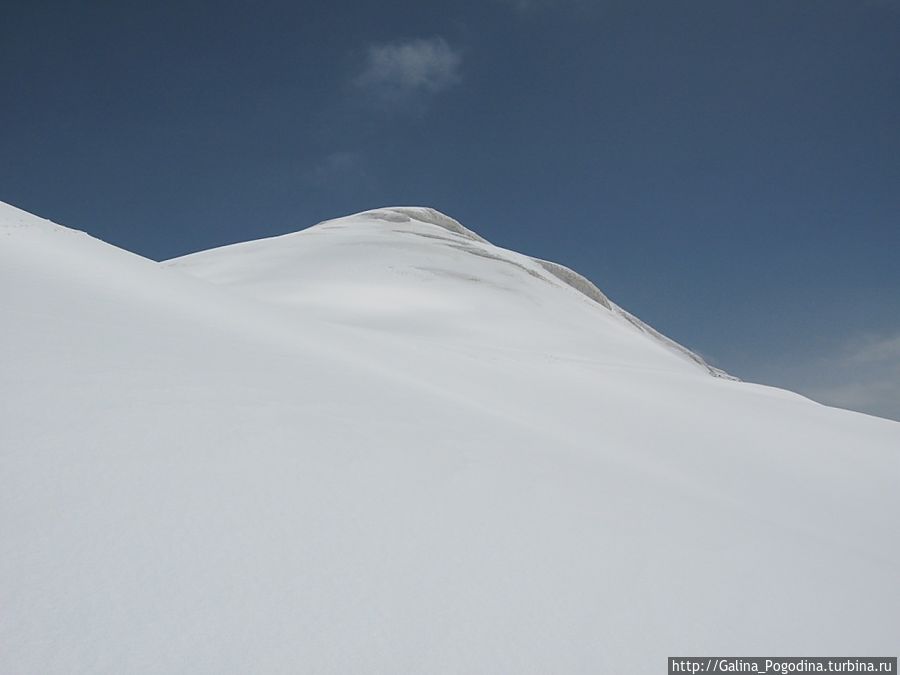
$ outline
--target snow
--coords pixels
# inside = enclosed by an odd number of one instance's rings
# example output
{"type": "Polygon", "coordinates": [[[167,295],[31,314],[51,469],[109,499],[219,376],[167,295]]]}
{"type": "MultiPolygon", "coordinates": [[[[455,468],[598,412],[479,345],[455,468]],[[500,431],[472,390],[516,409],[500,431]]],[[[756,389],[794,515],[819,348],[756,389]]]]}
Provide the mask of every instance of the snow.
{"type": "Polygon", "coordinates": [[[493,246],[443,214],[424,208],[381,209],[332,220],[294,234],[206,251],[160,265],[0,203],[0,405],[0,673],[403,673],[658,673],[670,654],[892,655],[898,649],[900,423],[821,406],[790,392],[713,376],[702,360],[626,313],[573,271],[493,246]]]}

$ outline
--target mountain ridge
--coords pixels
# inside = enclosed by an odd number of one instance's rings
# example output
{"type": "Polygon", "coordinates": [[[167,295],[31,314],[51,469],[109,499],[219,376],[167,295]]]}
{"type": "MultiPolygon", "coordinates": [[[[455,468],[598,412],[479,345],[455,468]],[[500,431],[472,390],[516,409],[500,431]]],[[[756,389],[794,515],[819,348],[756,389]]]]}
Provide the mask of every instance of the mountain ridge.
{"type": "MultiPolygon", "coordinates": [[[[337,230],[350,231],[358,230],[367,234],[377,231],[381,248],[372,252],[377,255],[387,246],[408,247],[397,235],[414,235],[425,239],[425,245],[418,247],[418,256],[403,261],[386,257],[384,264],[396,269],[425,269],[417,261],[434,258],[431,246],[444,246],[503,265],[509,265],[532,277],[551,285],[563,285],[599,306],[667,349],[692,362],[713,376],[732,380],[737,379],[721,370],[711,366],[700,356],[660,333],[610,300],[596,285],[585,277],[561,264],[522,254],[496,246],[458,221],[430,207],[383,207],[324,221],[305,229],[272,238],[220,247],[166,261],[164,265],[191,272],[194,262],[200,261],[200,269],[192,271],[202,278],[214,278],[204,274],[202,259],[216,258],[217,273],[232,277],[240,274],[239,262],[227,273],[222,271],[230,254],[236,259],[240,251],[255,247],[295,244],[312,235],[329,235],[337,230]]],[[[469,281],[487,278],[478,274],[477,266],[467,265],[464,257],[458,256],[440,265],[445,275],[459,274],[459,269],[466,269],[469,281]]],[[[304,283],[299,273],[293,283],[299,287],[304,283]]],[[[335,255],[334,266],[340,267],[342,260],[335,255]]],[[[429,268],[433,273],[438,268],[436,263],[429,268]]],[[[518,282],[524,286],[528,279],[518,282]]],[[[335,245],[340,245],[335,235],[335,245]]]]}

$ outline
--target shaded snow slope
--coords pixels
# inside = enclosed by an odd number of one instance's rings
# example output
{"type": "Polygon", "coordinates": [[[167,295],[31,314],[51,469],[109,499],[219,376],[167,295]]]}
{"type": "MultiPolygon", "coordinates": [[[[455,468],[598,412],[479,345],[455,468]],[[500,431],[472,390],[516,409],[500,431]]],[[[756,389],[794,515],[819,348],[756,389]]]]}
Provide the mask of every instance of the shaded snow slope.
{"type": "Polygon", "coordinates": [[[656,673],[673,654],[889,654],[898,651],[900,424],[818,405],[790,392],[720,379],[553,278],[537,262],[511,254],[503,261],[448,244],[480,244],[480,251],[504,257],[464,230],[368,217],[327,222],[305,233],[201,254],[168,268],[0,204],[0,633],[0,673],[656,673]],[[405,267],[422,253],[424,271],[378,273],[379,264],[405,267]],[[381,226],[416,232],[381,234],[381,226]]]}

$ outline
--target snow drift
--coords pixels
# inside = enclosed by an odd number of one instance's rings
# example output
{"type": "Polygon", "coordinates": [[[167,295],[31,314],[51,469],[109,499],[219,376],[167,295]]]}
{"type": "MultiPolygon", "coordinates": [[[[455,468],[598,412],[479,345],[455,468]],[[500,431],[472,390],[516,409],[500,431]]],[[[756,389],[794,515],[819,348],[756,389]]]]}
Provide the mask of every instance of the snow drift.
{"type": "Polygon", "coordinates": [[[294,234],[212,250],[159,264],[0,204],[1,417],[0,422],[0,671],[7,673],[355,673],[658,673],[670,654],[890,654],[898,651],[900,423],[821,406],[791,392],[734,381],[619,308],[589,281],[566,268],[495,247],[447,216],[426,208],[387,208],[329,221],[294,234]]]}

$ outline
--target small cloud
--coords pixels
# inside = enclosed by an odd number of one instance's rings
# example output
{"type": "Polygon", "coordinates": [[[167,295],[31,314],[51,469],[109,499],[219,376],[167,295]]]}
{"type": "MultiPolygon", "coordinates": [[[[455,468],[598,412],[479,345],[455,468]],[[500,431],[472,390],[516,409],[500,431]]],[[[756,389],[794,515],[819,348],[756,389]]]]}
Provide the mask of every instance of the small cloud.
{"type": "Polygon", "coordinates": [[[498,2],[511,8],[517,12],[524,15],[530,16],[543,10],[556,9],[589,9],[598,5],[597,0],[497,0],[498,2]]]}
{"type": "Polygon", "coordinates": [[[545,0],[500,0],[502,3],[507,5],[520,12],[530,12],[548,4],[545,0]]]}
{"type": "Polygon", "coordinates": [[[859,411],[900,421],[900,330],[894,334],[853,338],[828,353],[820,354],[808,362],[789,365],[779,379],[781,385],[798,391],[816,400],[826,404],[859,411]]]}
{"type": "Polygon", "coordinates": [[[878,363],[892,365],[900,369],[900,334],[894,336],[864,341],[857,347],[851,351],[850,355],[851,361],[862,363],[878,363]]]}
{"type": "Polygon", "coordinates": [[[327,155],[307,172],[305,176],[306,182],[317,187],[329,185],[336,181],[352,181],[359,182],[366,178],[366,168],[363,156],[356,152],[341,150],[327,155]]]}
{"type": "Polygon", "coordinates": [[[459,71],[462,59],[460,52],[454,49],[441,37],[426,39],[414,39],[370,46],[367,51],[365,63],[361,73],[354,80],[355,85],[371,94],[382,103],[402,103],[420,95],[438,93],[458,83],[461,78],[459,71]]]}

